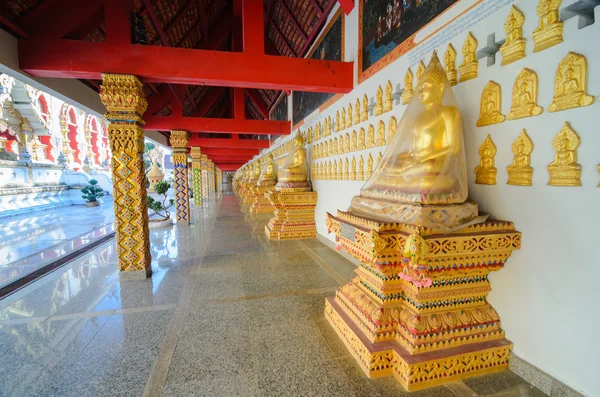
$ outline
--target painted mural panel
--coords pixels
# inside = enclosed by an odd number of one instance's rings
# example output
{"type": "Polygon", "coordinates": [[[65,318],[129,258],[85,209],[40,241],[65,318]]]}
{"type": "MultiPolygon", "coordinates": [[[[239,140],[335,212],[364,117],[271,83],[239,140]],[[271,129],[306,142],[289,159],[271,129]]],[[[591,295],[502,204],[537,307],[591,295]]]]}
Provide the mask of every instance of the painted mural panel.
{"type": "Polygon", "coordinates": [[[270,120],[285,121],[289,120],[288,115],[288,99],[286,94],[284,93],[278,101],[272,110],[270,114],[270,120]]]}
{"type": "MultiPolygon", "coordinates": [[[[344,17],[340,8],[332,19],[324,31],[316,45],[311,52],[308,57],[312,59],[342,61],[344,60],[344,17]]],[[[294,91],[292,94],[293,112],[293,124],[295,125],[321,106],[327,101],[335,95],[331,93],[325,93],[303,92],[294,91]]]]}
{"type": "Polygon", "coordinates": [[[360,0],[359,9],[359,83],[364,80],[417,45],[414,41],[416,34],[424,27],[453,5],[460,0],[390,0],[386,1],[360,0]]]}

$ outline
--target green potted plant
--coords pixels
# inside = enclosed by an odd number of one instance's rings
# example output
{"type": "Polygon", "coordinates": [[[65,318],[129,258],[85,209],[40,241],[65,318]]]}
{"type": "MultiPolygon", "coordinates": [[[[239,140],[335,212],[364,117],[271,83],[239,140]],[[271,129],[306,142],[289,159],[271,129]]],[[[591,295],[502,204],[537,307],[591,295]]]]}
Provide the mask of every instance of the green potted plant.
{"type": "Polygon", "coordinates": [[[173,224],[170,214],[168,210],[173,204],[175,200],[167,198],[167,192],[171,187],[169,183],[165,181],[159,181],[154,186],[154,192],[160,196],[162,196],[162,201],[156,199],[150,196],[147,197],[148,208],[154,211],[157,217],[157,218],[149,221],[149,228],[158,228],[168,226],[173,224]]]}
{"type": "Polygon", "coordinates": [[[86,206],[90,207],[94,207],[99,206],[100,202],[98,200],[99,198],[104,196],[103,189],[98,186],[98,181],[94,179],[90,179],[87,186],[84,187],[80,190],[83,194],[82,198],[86,200],[86,206]]]}

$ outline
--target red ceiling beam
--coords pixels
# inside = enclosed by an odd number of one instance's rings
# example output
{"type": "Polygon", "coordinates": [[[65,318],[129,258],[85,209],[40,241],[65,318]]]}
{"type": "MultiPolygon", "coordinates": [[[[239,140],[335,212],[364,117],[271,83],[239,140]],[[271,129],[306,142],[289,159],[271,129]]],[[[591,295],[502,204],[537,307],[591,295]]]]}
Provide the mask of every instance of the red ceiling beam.
{"type": "Polygon", "coordinates": [[[248,89],[247,92],[249,97],[256,106],[257,108],[264,118],[264,119],[268,120],[269,118],[269,112],[267,104],[265,103],[263,99],[260,95],[257,90],[252,89],[248,89]]]}
{"type": "Polygon", "coordinates": [[[206,148],[221,148],[252,149],[260,149],[269,148],[269,140],[241,139],[229,139],[207,138],[191,137],[188,141],[188,146],[197,147],[201,147],[203,151],[206,148]]]}
{"type": "Polygon", "coordinates": [[[263,54],[265,53],[265,48],[264,44],[265,40],[264,35],[264,15],[263,2],[255,0],[242,0],[242,27],[243,51],[248,53],[263,54]]]}
{"type": "MultiPolygon", "coordinates": [[[[354,0],[338,0],[338,2],[346,15],[349,15],[354,8],[354,0]]],[[[331,2],[334,3],[336,2],[331,2]]]]}
{"type": "Polygon", "coordinates": [[[227,155],[231,154],[236,155],[241,155],[254,156],[260,153],[260,149],[243,149],[237,148],[239,149],[233,148],[226,149],[216,148],[202,148],[202,153],[209,155],[227,155]]]}
{"type": "Polygon", "coordinates": [[[206,10],[203,0],[197,0],[197,4],[199,19],[200,26],[202,30],[202,37],[203,41],[208,39],[208,22],[206,10]]]}
{"type": "Polygon", "coordinates": [[[208,155],[209,159],[210,158],[215,162],[219,162],[238,161],[247,161],[253,158],[255,156],[253,155],[250,156],[246,155],[235,155],[231,154],[233,155],[208,155]]]}
{"type": "Polygon", "coordinates": [[[244,164],[240,164],[218,163],[220,164],[216,164],[221,170],[227,172],[236,171],[244,164]]]}
{"type": "Polygon", "coordinates": [[[299,24],[295,17],[288,7],[285,1],[279,1],[280,6],[281,6],[285,13],[291,21],[293,25],[297,31],[303,38],[305,41],[309,39],[308,37],[302,28],[299,24]]]}
{"type": "Polygon", "coordinates": [[[287,121],[244,120],[234,119],[212,118],[188,117],[172,116],[150,116],[145,118],[146,123],[144,127],[145,130],[183,130],[191,132],[201,132],[231,134],[281,135],[287,135],[291,133],[291,123],[287,121]]]}
{"type": "Polygon", "coordinates": [[[353,89],[353,63],[349,62],[326,61],[234,52],[200,50],[138,45],[114,44],[58,39],[31,39],[19,41],[19,61],[21,69],[35,77],[47,77],[93,79],[101,79],[101,74],[106,72],[137,75],[147,82],[160,82],[176,84],[210,85],[248,88],[281,89],[315,92],[348,93],[353,89]]]}
{"type": "Polygon", "coordinates": [[[129,16],[125,12],[117,0],[104,0],[105,23],[106,33],[106,43],[112,45],[131,45],[131,30],[129,16]]]}
{"type": "Polygon", "coordinates": [[[244,113],[245,107],[244,89],[240,88],[232,88],[233,93],[232,104],[233,114],[233,118],[239,120],[243,120],[245,115],[244,113]]]}

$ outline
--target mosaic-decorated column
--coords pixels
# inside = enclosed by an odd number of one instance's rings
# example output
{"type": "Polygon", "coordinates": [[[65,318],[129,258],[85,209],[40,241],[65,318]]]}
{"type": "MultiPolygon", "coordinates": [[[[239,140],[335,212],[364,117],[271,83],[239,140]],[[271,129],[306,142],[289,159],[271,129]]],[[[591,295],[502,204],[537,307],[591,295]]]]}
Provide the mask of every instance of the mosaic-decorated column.
{"type": "Polygon", "coordinates": [[[209,186],[210,192],[211,194],[215,192],[215,167],[213,161],[209,159],[209,186]]]}
{"type": "Polygon", "coordinates": [[[188,162],[187,154],[188,136],[187,131],[171,131],[170,140],[173,152],[174,176],[175,203],[176,211],[176,222],[190,224],[189,198],[188,177],[187,161],[188,162]]]}
{"type": "Polygon", "coordinates": [[[100,90],[100,97],[108,112],[105,116],[109,122],[108,134],[112,158],[112,172],[118,263],[119,271],[141,271],[148,278],[151,274],[151,263],[148,222],[147,196],[145,180],[145,168],[142,156],[144,149],[143,115],[147,107],[146,97],[142,89],[142,84],[135,75],[102,74],[103,81],[100,90]]]}
{"type": "Polygon", "coordinates": [[[202,153],[201,159],[202,181],[202,197],[204,198],[208,198],[209,191],[209,187],[208,185],[209,181],[208,170],[208,159],[207,155],[203,154],[202,153]]]}
{"type": "Polygon", "coordinates": [[[202,164],[201,159],[202,157],[201,148],[197,147],[192,147],[190,152],[192,159],[192,186],[194,201],[194,206],[202,206],[202,164]]]}

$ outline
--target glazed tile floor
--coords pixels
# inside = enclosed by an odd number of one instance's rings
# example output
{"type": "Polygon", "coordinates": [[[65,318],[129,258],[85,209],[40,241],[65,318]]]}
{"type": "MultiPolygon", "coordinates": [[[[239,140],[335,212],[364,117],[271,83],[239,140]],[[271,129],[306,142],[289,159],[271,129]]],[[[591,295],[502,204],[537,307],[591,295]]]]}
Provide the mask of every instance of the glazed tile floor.
{"type": "MultiPolygon", "coordinates": [[[[337,287],[350,279],[354,266],[329,248],[315,240],[291,242],[268,242],[262,232],[268,218],[250,219],[241,213],[235,197],[226,196],[193,211],[193,225],[151,232],[153,276],[148,280],[119,278],[114,241],[106,243],[0,302],[0,396],[344,396],[409,396],[393,378],[368,380],[323,317],[324,298],[334,294],[337,287]]],[[[489,396],[544,396],[541,392],[508,371],[409,394],[416,397],[489,396]]]]}

